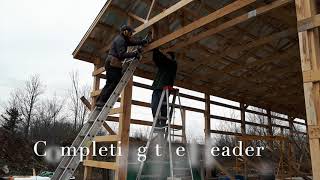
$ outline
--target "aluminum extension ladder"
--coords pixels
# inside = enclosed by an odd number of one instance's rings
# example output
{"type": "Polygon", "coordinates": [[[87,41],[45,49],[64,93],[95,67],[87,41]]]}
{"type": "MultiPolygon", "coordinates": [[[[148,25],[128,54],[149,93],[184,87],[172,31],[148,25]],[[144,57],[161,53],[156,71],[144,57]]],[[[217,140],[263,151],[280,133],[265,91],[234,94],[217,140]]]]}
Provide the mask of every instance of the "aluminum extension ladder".
{"type": "Polygon", "coordinates": [[[132,58],[124,62],[130,63],[121,79],[119,83],[102,109],[96,108],[90,113],[88,121],[85,123],[74,141],[73,142],[71,147],[75,147],[76,151],[76,156],[64,156],[62,160],[56,169],[52,178],[52,180],[67,180],[71,178],[74,172],[78,166],[80,162],[80,147],[89,147],[91,144],[98,131],[101,127],[103,123],[106,119],[111,109],[117,101],[122,91],[125,87],[127,83],[133,75],[135,70],[138,65],[140,60],[141,60],[142,56],[138,59],[132,58]]]}
{"type": "MultiPolygon", "coordinates": [[[[155,116],[153,120],[153,125],[149,135],[147,143],[145,147],[146,147],[145,155],[147,157],[149,150],[150,145],[152,140],[159,136],[164,136],[164,138],[168,140],[169,149],[170,177],[168,177],[168,180],[186,179],[185,178],[193,180],[193,175],[190,154],[186,142],[183,142],[188,160],[188,168],[180,168],[174,167],[173,157],[172,150],[172,144],[171,139],[174,135],[172,134],[176,129],[171,128],[171,120],[175,110],[175,104],[177,96],[178,98],[178,107],[180,111],[182,117],[183,117],[183,113],[180,99],[179,90],[168,86],[163,89],[156,112],[155,116]],[[185,176],[176,174],[175,170],[185,170],[190,172],[189,176],[185,176]],[[162,127],[156,127],[157,122],[160,118],[166,120],[166,124],[162,127]],[[167,116],[165,117],[161,116],[161,106],[165,104],[166,108],[167,116]],[[170,94],[173,95],[171,104],[169,101],[170,94]],[[164,97],[166,97],[166,101],[164,103],[164,97]],[[164,133],[160,132],[164,131],[164,133]],[[155,138],[154,136],[155,133],[155,138]]],[[[136,179],[137,180],[156,177],[158,175],[144,175],[142,174],[145,163],[147,160],[143,161],[140,164],[138,172],[136,179]]],[[[158,178],[161,179],[161,177],[158,178]]]]}

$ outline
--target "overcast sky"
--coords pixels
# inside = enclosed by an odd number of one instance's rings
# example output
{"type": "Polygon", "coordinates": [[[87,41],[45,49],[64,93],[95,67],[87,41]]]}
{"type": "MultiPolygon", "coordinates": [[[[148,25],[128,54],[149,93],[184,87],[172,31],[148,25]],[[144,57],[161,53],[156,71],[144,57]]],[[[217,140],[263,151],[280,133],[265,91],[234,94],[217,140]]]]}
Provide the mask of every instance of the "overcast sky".
{"type": "Polygon", "coordinates": [[[1,100],[4,101],[11,90],[16,87],[31,74],[39,74],[41,79],[46,85],[46,92],[52,95],[55,91],[58,95],[63,95],[70,84],[69,72],[77,70],[83,83],[90,83],[91,77],[92,65],[80,61],[74,60],[71,54],[102,7],[106,0],[53,0],[31,0],[27,1],[15,0],[0,0],[0,20],[1,24],[0,33],[0,78],[1,76],[0,86],[1,100]]]}
{"type": "MultiPolygon", "coordinates": [[[[78,71],[79,73],[81,84],[92,85],[92,77],[91,75],[93,68],[92,64],[87,63],[73,59],[71,54],[107,0],[31,0],[27,1],[19,0],[0,0],[0,20],[1,24],[0,31],[0,95],[0,103],[5,102],[10,92],[15,88],[19,86],[32,74],[39,74],[41,79],[46,86],[46,96],[55,95],[65,97],[68,88],[70,88],[70,78],[69,73],[73,71],[78,71]]],[[[187,129],[192,131],[195,136],[203,135],[203,114],[188,112],[188,116],[187,129]],[[194,128],[195,122],[199,128],[194,128]]],[[[134,108],[132,114],[133,118],[151,119],[151,112],[148,108],[139,110],[134,108]]],[[[140,98],[146,102],[150,102],[151,93],[134,88],[134,98],[140,98]]],[[[203,108],[205,104],[189,101],[183,101],[195,107],[203,108]]],[[[216,107],[215,108],[214,114],[224,115],[229,116],[227,112],[216,107]]]]}

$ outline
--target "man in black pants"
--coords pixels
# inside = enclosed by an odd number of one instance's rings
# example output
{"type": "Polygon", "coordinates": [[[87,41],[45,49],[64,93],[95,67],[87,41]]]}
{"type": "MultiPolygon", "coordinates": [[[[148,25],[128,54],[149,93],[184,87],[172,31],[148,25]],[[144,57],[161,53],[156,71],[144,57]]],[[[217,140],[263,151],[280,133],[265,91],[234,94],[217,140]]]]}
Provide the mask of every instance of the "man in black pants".
{"type": "Polygon", "coordinates": [[[120,35],[116,36],[112,43],[111,48],[105,62],[106,78],[106,84],[102,90],[100,95],[97,100],[96,105],[96,106],[100,108],[104,106],[104,105],[107,101],[121,79],[122,75],[122,62],[127,58],[138,58],[140,53],[142,53],[137,50],[133,52],[127,52],[127,47],[130,46],[146,45],[149,41],[146,39],[140,40],[132,39],[132,34],[134,31],[130,26],[124,25],[120,28],[120,35]]]}
{"type": "MultiPolygon", "coordinates": [[[[174,52],[169,52],[165,54],[161,52],[160,51],[159,49],[155,49],[154,51],[153,49],[153,60],[158,69],[153,83],[152,86],[153,92],[152,96],[151,105],[153,117],[155,117],[157,109],[163,89],[167,86],[172,87],[174,83],[176,75],[177,69],[177,63],[175,59],[175,55],[174,52]]],[[[161,117],[166,117],[167,115],[167,106],[162,104],[161,109],[161,117]]],[[[162,127],[166,125],[166,119],[164,119],[160,118],[157,122],[156,126],[158,127],[162,127]]],[[[166,104],[166,95],[164,98],[163,104],[166,104]]]]}

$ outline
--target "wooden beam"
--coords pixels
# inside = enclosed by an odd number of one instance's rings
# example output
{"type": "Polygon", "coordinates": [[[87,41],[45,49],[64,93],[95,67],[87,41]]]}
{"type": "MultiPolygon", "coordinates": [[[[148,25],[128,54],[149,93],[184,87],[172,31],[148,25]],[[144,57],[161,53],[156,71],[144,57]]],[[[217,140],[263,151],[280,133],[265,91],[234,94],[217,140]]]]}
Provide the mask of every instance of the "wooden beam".
{"type": "MultiPolygon", "coordinates": [[[[226,29],[246,21],[255,17],[263,14],[269,11],[274,9],[285,5],[291,2],[293,2],[293,0],[276,0],[278,1],[274,1],[271,3],[266,5],[255,10],[253,10],[245,14],[235,18],[220,25],[214,28],[212,28],[206,31],[194,36],[186,41],[185,41],[178,43],[172,47],[170,47],[170,50],[174,50],[182,48],[199,41],[212,35],[222,31],[226,29]]],[[[150,48],[152,48],[153,47],[151,43],[150,48]]]]}
{"type": "MultiPolygon", "coordinates": [[[[311,71],[320,71],[320,60],[319,29],[313,28],[306,31],[298,32],[299,39],[301,62],[302,72],[311,71]]],[[[305,100],[306,110],[308,125],[308,129],[315,127],[320,126],[320,82],[305,82],[304,85],[305,100]]],[[[317,14],[316,0],[295,0],[297,17],[297,21],[300,22],[305,19],[310,18],[317,14]]],[[[313,176],[313,180],[320,180],[320,138],[309,138],[310,151],[313,176]]]]}
{"type": "Polygon", "coordinates": [[[109,114],[107,115],[113,115],[122,113],[122,109],[123,110],[120,106],[119,108],[112,108],[109,114]]]}
{"type": "Polygon", "coordinates": [[[206,25],[226,15],[236,11],[255,2],[257,0],[238,0],[218,10],[189,24],[166,36],[155,41],[148,46],[146,47],[146,51],[148,51],[158,47],[169,42],[178,38],[190,32],[206,25]]]}
{"type": "Polygon", "coordinates": [[[245,114],[246,110],[245,105],[244,103],[240,103],[240,107],[241,111],[240,110],[241,120],[241,134],[244,134],[242,135],[246,134],[246,121],[245,114]]]}
{"type": "Polygon", "coordinates": [[[95,142],[116,142],[120,140],[120,137],[117,135],[107,135],[103,136],[96,136],[94,139],[95,142]]]}
{"type": "Polygon", "coordinates": [[[316,14],[318,15],[315,15],[311,17],[303,19],[299,21],[298,21],[297,25],[298,27],[298,31],[301,32],[306,31],[311,29],[316,28],[320,26],[320,14],[316,14]]]}
{"type": "Polygon", "coordinates": [[[116,134],[110,126],[105,122],[104,121],[103,126],[110,134],[111,135],[116,135],[116,134]]]}
{"type": "Polygon", "coordinates": [[[92,108],[92,106],[88,100],[83,96],[79,99],[82,101],[82,102],[86,107],[90,112],[92,108]]]}
{"type": "Polygon", "coordinates": [[[92,167],[105,169],[109,169],[116,170],[118,169],[118,165],[114,162],[106,162],[91,160],[84,160],[83,165],[86,167],[92,167]]]}

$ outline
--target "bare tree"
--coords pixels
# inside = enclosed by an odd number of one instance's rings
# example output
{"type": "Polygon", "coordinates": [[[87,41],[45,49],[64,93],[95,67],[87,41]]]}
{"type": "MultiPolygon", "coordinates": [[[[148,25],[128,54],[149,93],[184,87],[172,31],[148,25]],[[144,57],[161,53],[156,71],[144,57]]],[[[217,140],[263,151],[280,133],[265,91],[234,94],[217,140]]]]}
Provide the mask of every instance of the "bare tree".
{"type": "Polygon", "coordinates": [[[72,84],[72,88],[69,92],[69,94],[71,102],[71,111],[73,115],[74,130],[76,130],[78,126],[78,122],[81,128],[84,123],[84,121],[88,113],[88,111],[87,109],[81,101],[80,99],[83,95],[84,96],[87,98],[88,98],[90,90],[91,89],[87,86],[80,86],[79,81],[79,77],[78,72],[71,72],[70,75],[72,84]]]}
{"type": "Polygon", "coordinates": [[[64,101],[59,100],[55,95],[52,99],[42,100],[41,105],[36,108],[36,114],[31,129],[32,138],[35,139],[47,139],[47,141],[54,141],[57,133],[56,132],[56,124],[65,120],[66,118],[65,114],[63,114],[63,109],[64,101]]]}
{"type": "Polygon", "coordinates": [[[39,100],[39,96],[44,93],[44,87],[41,82],[39,76],[40,75],[32,75],[25,83],[24,87],[22,89],[18,89],[15,93],[16,96],[19,101],[18,107],[19,107],[21,113],[24,120],[23,122],[24,128],[24,135],[26,139],[29,135],[29,133],[30,127],[34,113],[35,108],[39,100]]]}

